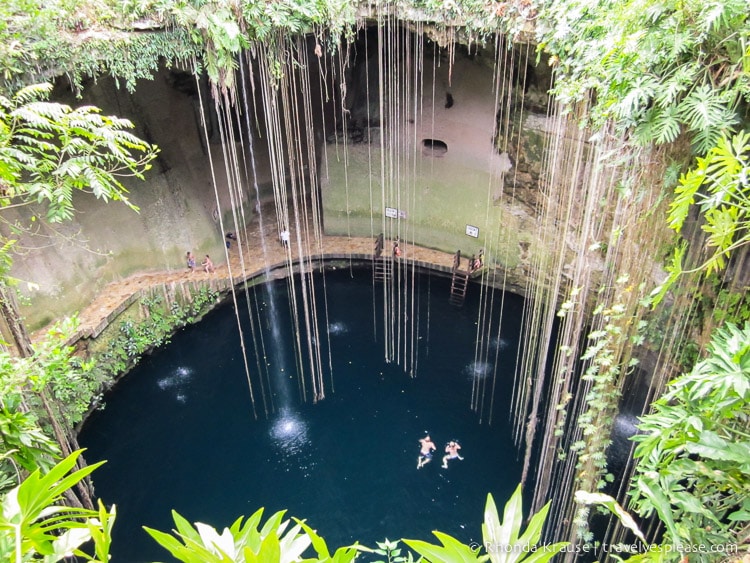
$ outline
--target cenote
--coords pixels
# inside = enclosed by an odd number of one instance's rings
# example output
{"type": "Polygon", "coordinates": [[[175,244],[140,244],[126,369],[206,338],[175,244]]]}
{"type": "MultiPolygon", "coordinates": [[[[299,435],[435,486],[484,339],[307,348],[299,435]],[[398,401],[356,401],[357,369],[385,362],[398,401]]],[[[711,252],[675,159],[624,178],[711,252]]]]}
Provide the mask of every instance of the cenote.
{"type": "MultiPolygon", "coordinates": [[[[94,475],[97,496],[118,506],[112,553],[115,561],[163,560],[168,555],[140,528],[144,525],[166,531],[172,529],[171,508],[192,522],[201,521],[221,529],[241,515],[248,516],[263,506],[266,516],[286,508],[287,515],[305,519],[334,548],[356,541],[371,546],[385,538],[431,539],[435,528],[466,542],[480,541],[486,493],[492,493],[501,507],[520,480],[520,471],[507,420],[520,329],[522,298],[505,294],[502,332],[495,343],[497,362],[492,424],[484,423],[470,407],[473,378],[493,378],[493,365],[477,364],[474,357],[479,287],[473,285],[462,309],[448,304],[450,280],[424,271],[417,276],[414,291],[418,314],[417,370],[412,378],[396,362],[386,363],[377,327],[381,304],[370,270],[343,268],[325,273],[333,389],[317,404],[299,402],[289,343],[293,335],[287,281],[277,280],[251,290],[261,309],[265,339],[280,344],[285,353],[274,360],[269,356],[274,411],[253,416],[233,302],[224,303],[198,323],[176,334],[169,345],[150,354],[120,382],[106,400],[106,407],[90,417],[80,437],[88,461],[108,460],[94,475]],[[428,430],[438,447],[438,454],[424,469],[416,470],[418,441],[428,430]],[[441,468],[442,449],[448,439],[460,440],[464,461],[451,460],[448,469],[441,468]],[[276,295],[272,316],[268,288],[276,295]]],[[[243,332],[247,335],[247,308],[241,303],[243,332]]]]}

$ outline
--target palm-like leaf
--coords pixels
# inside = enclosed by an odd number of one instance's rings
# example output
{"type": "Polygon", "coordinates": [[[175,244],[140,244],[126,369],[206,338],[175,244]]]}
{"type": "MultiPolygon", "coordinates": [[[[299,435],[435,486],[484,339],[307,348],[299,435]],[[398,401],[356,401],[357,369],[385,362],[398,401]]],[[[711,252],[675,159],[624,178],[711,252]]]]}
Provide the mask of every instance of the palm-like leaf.
{"type": "Polygon", "coordinates": [[[537,549],[536,545],[540,538],[549,508],[550,502],[546,504],[539,512],[532,516],[525,532],[521,534],[521,528],[523,517],[522,493],[520,484],[504,507],[503,518],[501,523],[492,495],[488,495],[485,511],[485,521],[482,527],[484,544],[492,563],[514,563],[524,561],[528,563],[540,563],[548,561],[566,546],[568,542],[564,542],[543,546],[537,549]]]}
{"type": "Polygon", "coordinates": [[[420,540],[403,539],[404,543],[421,555],[422,559],[428,563],[475,563],[487,560],[487,555],[482,556],[475,550],[449,535],[438,531],[433,531],[433,534],[441,541],[440,545],[433,544],[420,540]]]}
{"type": "Polygon", "coordinates": [[[89,561],[105,561],[109,550],[111,528],[115,517],[114,508],[108,512],[100,503],[98,511],[60,505],[62,495],[104,462],[94,464],[70,473],[81,453],[76,451],[44,474],[40,470],[35,471],[20,484],[5,495],[0,502],[0,555],[3,561],[31,561],[43,556],[45,561],[55,562],[74,555],[82,557],[89,561]],[[89,540],[94,540],[96,559],[80,551],[79,547],[89,540]]]}
{"type": "Polygon", "coordinates": [[[201,523],[191,524],[174,510],[172,513],[176,528],[173,535],[149,528],[144,527],[148,534],[178,560],[187,563],[247,563],[262,562],[287,563],[301,560],[302,555],[313,542],[316,549],[325,551],[326,557],[330,557],[322,539],[316,535],[312,536],[309,528],[299,521],[290,527],[291,520],[284,520],[284,511],[276,512],[260,527],[263,509],[260,509],[243,524],[243,518],[237,519],[231,526],[220,533],[211,526],[201,523]]]}
{"type": "Polygon", "coordinates": [[[129,131],[134,126],[129,120],[100,114],[100,110],[92,105],[73,109],[66,105],[44,101],[52,88],[48,85],[34,85],[21,90],[11,99],[0,99],[0,179],[10,186],[4,192],[12,194],[12,198],[6,198],[2,205],[35,201],[48,205],[48,221],[56,222],[72,218],[72,190],[90,190],[97,198],[119,200],[137,210],[126,198],[127,190],[118,178],[125,175],[141,179],[157,153],[157,149],[141,140],[129,131]]]}

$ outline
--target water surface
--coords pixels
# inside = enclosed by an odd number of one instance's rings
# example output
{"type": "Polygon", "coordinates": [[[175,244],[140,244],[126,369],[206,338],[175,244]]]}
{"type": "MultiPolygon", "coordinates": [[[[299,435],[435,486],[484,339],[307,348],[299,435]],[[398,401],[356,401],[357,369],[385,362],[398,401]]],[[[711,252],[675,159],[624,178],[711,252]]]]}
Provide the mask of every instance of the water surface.
{"type": "MultiPolygon", "coordinates": [[[[372,317],[383,317],[380,286],[373,287],[369,271],[344,269],[326,273],[327,304],[334,387],[320,403],[300,402],[290,342],[292,334],[286,281],[272,282],[276,299],[273,309],[262,286],[253,297],[262,311],[266,361],[270,366],[274,408],[266,418],[255,381],[257,419],[253,416],[233,305],[229,303],[210,313],[201,323],[177,333],[170,344],[145,358],[107,397],[106,408],[92,416],[80,437],[89,461],[108,460],[94,475],[97,494],[118,509],[113,549],[115,562],[166,560],[169,556],[140,527],[144,525],[167,531],[173,527],[170,510],[175,509],[191,522],[200,521],[222,528],[264,506],[267,514],[287,508],[288,515],[303,518],[335,548],[358,541],[370,546],[386,537],[432,539],[431,530],[438,529],[467,542],[480,541],[485,496],[491,491],[500,507],[516,486],[521,475],[506,423],[522,301],[513,295],[505,298],[502,335],[491,343],[498,353],[493,423],[489,425],[470,409],[472,381],[486,379],[488,393],[495,368],[494,354],[477,362],[474,347],[480,287],[472,285],[464,308],[449,306],[449,280],[423,273],[416,281],[414,314],[418,348],[415,377],[410,377],[398,364],[385,362],[381,331],[372,317]],[[449,439],[459,439],[465,459],[442,469],[439,458],[417,471],[418,439],[428,430],[440,450],[449,439]]],[[[245,318],[243,332],[251,333],[245,318]]],[[[248,307],[240,303],[243,318],[248,307]]]]}

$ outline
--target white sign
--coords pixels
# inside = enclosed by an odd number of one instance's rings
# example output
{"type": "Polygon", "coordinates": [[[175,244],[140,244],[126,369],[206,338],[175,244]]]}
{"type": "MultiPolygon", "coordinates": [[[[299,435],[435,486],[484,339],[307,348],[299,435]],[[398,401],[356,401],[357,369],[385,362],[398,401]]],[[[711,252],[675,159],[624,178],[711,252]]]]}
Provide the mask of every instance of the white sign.
{"type": "Polygon", "coordinates": [[[407,216],[407,211],[398,209],[390,207],[385,207],[385,213],[386,217],[392,218],[396,218],[405,219],[407,216]]]}
{"type": "Polygon", "coordinates": [[[478,238],[479,234],[479,228],[475,226],[470,225],[466,225],[466,235],[476,238],[478,238]]]}

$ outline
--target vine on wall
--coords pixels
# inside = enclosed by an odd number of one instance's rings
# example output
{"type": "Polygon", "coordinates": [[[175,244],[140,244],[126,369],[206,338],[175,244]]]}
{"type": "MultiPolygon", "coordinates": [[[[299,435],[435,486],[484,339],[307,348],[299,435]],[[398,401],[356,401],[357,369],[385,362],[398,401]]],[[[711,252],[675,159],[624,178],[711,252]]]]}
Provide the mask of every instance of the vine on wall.
{"type": "Polygon", "coordinates": [[[123,320],[117,325],[113,335],[103,337],[106,342],[102,350],[92,354],[92,360],[97,365],[96,369],[106,374],[106,381],[112,381],[132,368],[144,354],[170,342],[171,336],[180,328],[198,321],[216,302],[219,296],[219,292],[211,288],[204,286],[190,292],[189,297],[183,301],[168,299],[160,294],[143,298],[140,302],[141,312],[136,317],[123,320]]]}

